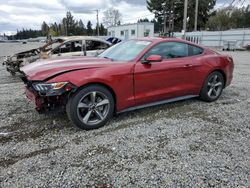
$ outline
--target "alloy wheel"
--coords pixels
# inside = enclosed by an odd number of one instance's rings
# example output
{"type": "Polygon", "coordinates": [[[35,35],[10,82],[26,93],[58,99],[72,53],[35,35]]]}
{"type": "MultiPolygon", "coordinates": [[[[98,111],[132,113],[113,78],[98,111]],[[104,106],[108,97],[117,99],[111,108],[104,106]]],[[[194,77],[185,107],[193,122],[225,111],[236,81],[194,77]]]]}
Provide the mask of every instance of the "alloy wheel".
{"type": "Polygon", "coordinates": [[[223,82],[220,77],[216,74],[215,74],[208,80],[207,89],[207,95],[211,98],[216,98],[220,95],[223,88],[223,82]]]}
{"type": "Polygon", "coordinates": [[[104,93],[98,91],[95,91],[88,93],[82,97],[79,101],[77,108],[77,114],[80,121],[87,125],[96,125],[104,121],[108,114],[110,107],[110,102],[108,98],[104,93]]]}

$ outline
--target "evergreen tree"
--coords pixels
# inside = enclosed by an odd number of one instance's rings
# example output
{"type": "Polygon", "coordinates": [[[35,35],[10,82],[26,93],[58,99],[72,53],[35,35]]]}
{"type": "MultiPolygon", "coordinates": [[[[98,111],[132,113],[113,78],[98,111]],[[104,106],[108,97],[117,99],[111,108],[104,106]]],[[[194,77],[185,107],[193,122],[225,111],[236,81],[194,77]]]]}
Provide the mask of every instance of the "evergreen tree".
{"type": "Polygon", "coordinates": [[[66,14],[66,18],[65,16],[62,20],[63,29],[64,31],[64,35],[69,36],[73,35],[75,34],[75,30],[77,25],[76,21],[74,19],[73,14],[72,16],[71,12],[68,11],[66,14]]]}
{"type": "Polygon", "coordinates": [[[66,17],[66,21],[67,33],[69,36],[74,35],[75,29],[77,24],[76,23],[71,13],[72,12],[67,12],[66,17]]]}
{"type": "Polygon", "coordinates": [[[49,31],[49,35],[54,36],[58,36],[59,31],[57,23],[56,22],[53,24],[51,24],[49,31]]]}
{"type": "Polygon", "coordinates": [[[84,25],[82,20],[80,18],[80,21],[78,23],[78,32],[79,34],[77,35],[85,35],[86,34],[86,30],[85,25],[84,25]]]}
{"type": "Polygon", "coordinates": [[[149,22],[148,18],[143,18],[145,19],[140,19],[137,21],[138,23],[143,22],[149,22]]]}
{"type": "Polygon", "coordinates": [[[106,30],[104,26],[101,22],[99,30],[101,36],[103,36],[107,35],[107,28],[106,30]]]}
{"type": "Polygon", "coordinates": [[[62,36],[65,35],[64,28],[63,29],[63,24],[59,23],[58,26],[58,36],[62,36]]]}
{"type": "MultiPolygon", "coordinates": [[[[166,16],[165,23],[165,25],[168,31],[172,30],[176,31],[180,31],[182,29],[183,19],[184,1],[182,0],[147,0],[147,7],[150,12],[154,13],[157,20],[160,24],[164,25],[164,15],[166,16]]],[[[198,28],[204,28],[209,16],[211,16],[211,11],[214,7],[216,3],[216,0],[199,0],[198,24],[198,28]]],[[[195,5],[196,1],[194,0],[189,0],[188,3],[188,14],[189,20],[187,25],[189,31],[193,30],[194,26],[194,20],[195,15],[193,10],[195,10],[195,5]]]]}
{"type": "Polygon", "coordinates": [[[45,21],[42,23],[41,30],[42,36],[47,36],[49,29],[49,27],[45,21]]]}
{"type": "MultiPolygon", "coordinates": [[[[35,38],[41,36],[57,36],[78,35],[87,35],[91,36],[93,35],[97,35],[96,28],[93,31],[92,27],[92,23],[88,20],[87,29],[81,19],[79,21],[74,19],[73,15],[69,12],[68,11],[66,15],[67,16],[62,19],[61,23],[58,23],[54,22],[54,23],[49,25],[44,21],[41,26],[41,30],[31,30],[23,29],[22,31],[18,30],[17,31],[16,35],[11,36],[8,38],[18,39],[22,39],[35,38]]],[[[102,23],[101,23],[99,28],[100,34],[101,35],[106,35],[107,31],[102,23]]]]}
{"type": "Polygon", "coordinates": [[[88,21],[87,26],[87,35],[89,36],[93,35],[93,32],[92,25],[91,21],[88,21]]]}
{"type": "Polygon", "coordinates": [[[206,29],[209,30],[220,31],[237,28],[241,28],[250,27],[250,11],[248,7],[244,7],[242,8],[238,8],[230,9],[230,10],[227,8],[221,9],[215,12],[213,16],[211,16],[206,24],[206,29]]]}
{"type": "Polygon", "coordinates": [[[151,20],[152,23],[154,23],[154,32],[156,33],[160,33],[162,28],[162,26],[160,22],[159,22],[155,19],[151,20]]]}

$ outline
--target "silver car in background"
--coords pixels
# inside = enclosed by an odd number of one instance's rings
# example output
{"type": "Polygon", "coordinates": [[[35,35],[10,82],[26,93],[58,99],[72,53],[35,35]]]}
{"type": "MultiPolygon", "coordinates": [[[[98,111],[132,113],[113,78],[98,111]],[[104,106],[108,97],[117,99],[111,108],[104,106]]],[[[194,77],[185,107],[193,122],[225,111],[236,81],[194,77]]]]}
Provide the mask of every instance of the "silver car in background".
{"type": "Polygon", "coordinates": [[[95,37],[81,36],[71,36],[69,37],[63,37],[52,40],[47,42],[44,46],[15,54],[11,56],[6,57],[3,63],[6,67],[7,71],[14,75],[19,72],[21,67],[27,64],[32,63],[39,59],[44,59],[55,58],[59,56],[97,56],[113,44],[103,39],[95,37]]]}

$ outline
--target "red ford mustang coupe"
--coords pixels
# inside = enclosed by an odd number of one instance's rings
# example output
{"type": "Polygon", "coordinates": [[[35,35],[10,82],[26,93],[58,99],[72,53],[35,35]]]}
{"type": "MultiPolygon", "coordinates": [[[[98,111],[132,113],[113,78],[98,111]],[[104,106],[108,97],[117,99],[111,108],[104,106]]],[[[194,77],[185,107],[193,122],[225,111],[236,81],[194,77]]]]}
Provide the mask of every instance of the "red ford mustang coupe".
{"type": "Polygon", "coordinates": [[[21,69],[24,75],[22,78],[26,85],[26,96],[36,104],[36,109],[40,112],[45,112],[57,109],[66,110],[69,119],[78,127],[84,129],[93,129],[101,127],[111,118],[113,114],[145,107],[196,97],[209,102],[217,100],[226,86],[230,85],[233,75],[234,62],[232,58],[228,56],[220,54],[209,49],[180,39],[172,38],[143,38],[120,43],[108,49],[97,57],[75,57],[46,60],[25,66],[21,69]]]}

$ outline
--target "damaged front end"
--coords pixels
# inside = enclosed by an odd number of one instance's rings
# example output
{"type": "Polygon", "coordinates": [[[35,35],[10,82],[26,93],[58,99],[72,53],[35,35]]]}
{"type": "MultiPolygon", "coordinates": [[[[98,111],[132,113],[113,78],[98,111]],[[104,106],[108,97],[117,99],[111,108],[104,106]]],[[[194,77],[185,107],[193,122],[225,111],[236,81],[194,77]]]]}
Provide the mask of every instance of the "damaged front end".
{"type": "Polygon", "coordinates": [[[37,81],[30,81],[24,76],[21,77],[21,78],[25,84],[25,89],[26,97],[34,103],[36,107],[36,110],[40,113],[44,113],[52,111],[58,111],[60,112],[65,111],[65,108],[68,100],[71,94],[76,91],[77,87],[72,84],[68,82],[62,82],[52,83],[37,81]]]}

